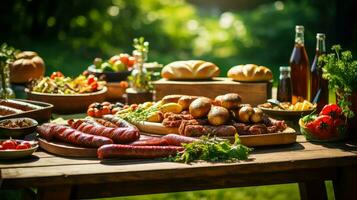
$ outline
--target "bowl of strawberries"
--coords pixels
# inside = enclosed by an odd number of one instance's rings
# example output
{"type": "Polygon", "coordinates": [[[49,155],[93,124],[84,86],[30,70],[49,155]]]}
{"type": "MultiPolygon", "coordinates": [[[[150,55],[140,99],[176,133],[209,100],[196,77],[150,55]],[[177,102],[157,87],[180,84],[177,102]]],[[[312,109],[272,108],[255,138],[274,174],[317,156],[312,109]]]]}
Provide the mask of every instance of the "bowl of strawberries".
{"type": "Polygon", "coordinates": [[[341,108],[336,104],[329,104],[325,105],[319,114],[315,114],[313,113],[303,117],[299,121],[300,129],[301,133],[305,136],[307,140],[311,141],[322,142],[330,142],[342,140],[346,138],[347,134],[347,122],[346,118],[343,113],[341,108]]]}

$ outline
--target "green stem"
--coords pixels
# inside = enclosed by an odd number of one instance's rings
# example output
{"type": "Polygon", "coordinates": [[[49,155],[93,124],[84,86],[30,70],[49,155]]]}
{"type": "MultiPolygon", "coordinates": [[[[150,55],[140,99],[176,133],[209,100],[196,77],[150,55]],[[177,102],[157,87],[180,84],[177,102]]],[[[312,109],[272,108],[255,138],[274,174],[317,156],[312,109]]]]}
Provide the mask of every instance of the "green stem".
{"type": "Polygon", "coordinates": [[[3,63],[3,61],[0,65],[1,69],[0,70],[1,82],[2,84],[3,94],[0,95],[5,98],[6,98],[7,94],[6,85],[5,75],[5,71],[6,63],[3,63]]]}

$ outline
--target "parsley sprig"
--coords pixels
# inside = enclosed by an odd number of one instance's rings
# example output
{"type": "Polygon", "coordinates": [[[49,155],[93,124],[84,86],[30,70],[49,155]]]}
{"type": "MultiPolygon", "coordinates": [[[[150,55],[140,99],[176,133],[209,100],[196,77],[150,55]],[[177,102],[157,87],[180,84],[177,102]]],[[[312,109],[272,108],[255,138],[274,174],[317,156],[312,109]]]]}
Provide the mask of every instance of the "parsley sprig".
{"type": "Polygon", "coordinates": [[[330,49],[334,52],[329,54],[320,56],[319,59],[319,66],[324,66],[322,67],[323,73],[323,78],[329,80],[329,87],[336,90],[339,97],[338,103],[346,117],[351,118],[355,115],[350,109],[351,103],[349,99],[353,91],[357,91],[357,61],[353,59],[351,51],[345,51],[341,52],[342,50],[341,45],[335,45],[330,49]]]}
{"type": "Polygon", "coordinates": [[[234,162],[240,160],[244,160],[248,159],[248,155],[253,150],[241,144],[237,134],[235,136],[235,141],[233,145],[227,140],[216,137],[210,138],[207,136],[202,136],[200,140],[187,144],[182,144],[185,149],[184,151],[179,153],[173,157],[169,157],[167,160],[171,161],[189,163],[198,160],[202,160],[212,162],[234,162]]]}

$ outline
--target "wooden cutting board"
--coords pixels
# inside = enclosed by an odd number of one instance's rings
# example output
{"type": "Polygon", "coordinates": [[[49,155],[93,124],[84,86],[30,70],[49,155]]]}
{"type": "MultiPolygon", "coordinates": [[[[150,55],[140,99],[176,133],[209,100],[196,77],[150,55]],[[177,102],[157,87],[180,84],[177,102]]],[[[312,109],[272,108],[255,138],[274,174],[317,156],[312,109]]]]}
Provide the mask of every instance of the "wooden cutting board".
{"type": "Polygon", "coordinates": [[[50,153],[57,155],[69,157],[92,157],[96,158],[97,156],[97,148],[87,148],[75,146],[67,143],[64,143],[55,141],[51,141],[51,142],[41,138],[38,138],[38,142],[40,147],[50,153]]]}
{"type": "MultiPolygon", "coordinates": [[[[288,128],[283,131],[283,132],[258,135],[243,135],[239,136],[241,143],[247,146],[253,147],[262,146],[279,145],[284,144],[288,144],[295,143],[296,141],[296,131],[292,128],[288,127],[288,128]]],[[[157,135],[164,135],[172,133],[178,134],[178,128],[170,128],[166,127],[160,123],[146,122],[143,122],[134,124],[142,132],[157,135]]],[[[234,137],[233,136],[231,137],[224,137],[222,138],[228,139],[232,141],[234,141],[234,137]]]]}

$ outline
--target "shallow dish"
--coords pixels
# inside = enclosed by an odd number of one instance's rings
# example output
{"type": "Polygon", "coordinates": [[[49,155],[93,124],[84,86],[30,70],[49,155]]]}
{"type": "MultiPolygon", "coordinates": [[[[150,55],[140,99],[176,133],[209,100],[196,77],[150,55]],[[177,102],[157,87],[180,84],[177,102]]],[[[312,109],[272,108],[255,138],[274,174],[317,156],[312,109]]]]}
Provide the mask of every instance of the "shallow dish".
{"type": "MultiPolygon", "coordinates": [[[[27,149],[15,150],[0,150],[0,159],[15,159],[27,157],[31,155],[37,150],[39,146],[36,142],[29,141],[32,147],[27,149]]],[[[19,143],[23,142],[25,140],[15,140],[19,143]]],[[[6,140],[2,139],[1,142],[6,140]]]]}
{"type": "Polygon", "coordinates": [[[125,81],[127,78],[131,73],[131,71],[127,70],[122,71],[118,72],[99,72],[96,70],[94,65],[90,65],[87,70],[90,73],[88,74],[92,74],[99,78],[102,78],[108,82],[116,82],[125,81]]]}
{"type": "Polygon", "coordinates": [[[302,111],[298,111],[280,110],[272,109],[261,107],[259,104],[258,107],[259,108],[266,114],[275,119],[282,119],[293,120],[297,120],[301,117],[309,114],[313,112],[314,110],[314,109],[302,111]]]}
{"type": "Polygon", "coordinates": [[[101,102],[105,101],[107,91],[107,87],[103,87],[103,89],[99,91],[91,93],[77,94],[68,94],[64,95],[60,94],[49,94],[29,91],[29,89],[24,89],[27,94],[27,98],[33,100],[41,101],[53,104],[54,108],[54,112],[64,114],[85,112],[90,104],[94,102],[101,102]]]}
{"type": "Polygon", "coordinates": [[[0,138],[17,138],[30,134],[34,132],[38,124],[39,123],[35,120],[30,118],[23,117],[25,118],[15,118],[5,119],[0,121],[0,138]],[[31,124],[30,126],[21,128],[9,128],[1,126],[2,123],[8,121],[15,121],[17,120],[28,120],[31,124]]]}

